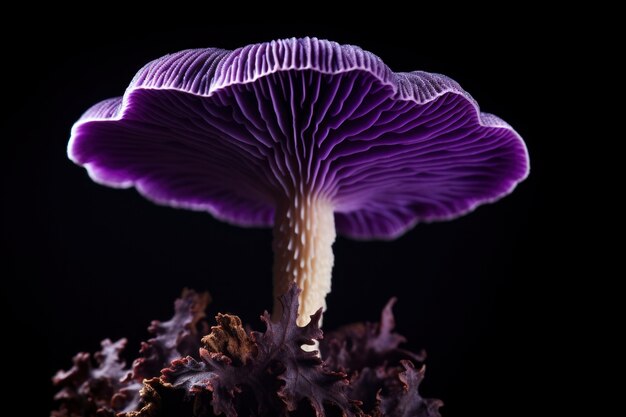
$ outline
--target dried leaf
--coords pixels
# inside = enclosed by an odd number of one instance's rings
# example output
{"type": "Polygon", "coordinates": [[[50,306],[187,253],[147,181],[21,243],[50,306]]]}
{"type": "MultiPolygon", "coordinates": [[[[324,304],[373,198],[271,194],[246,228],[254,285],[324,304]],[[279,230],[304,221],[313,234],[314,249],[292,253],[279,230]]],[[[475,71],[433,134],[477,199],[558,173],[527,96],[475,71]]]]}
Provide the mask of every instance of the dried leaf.
{"type": "Polygon", "coordinates": [[[236,366],[247,363],[256,352],[256,347],[254,343],[250,338],[243,327],[240,319],[236,316],[224,314],[217,314],[216,319],[218,325],[211,328],[211,333],[201,340],[208,352],[217,353],[221,353],[229,357],[236,366]]]}

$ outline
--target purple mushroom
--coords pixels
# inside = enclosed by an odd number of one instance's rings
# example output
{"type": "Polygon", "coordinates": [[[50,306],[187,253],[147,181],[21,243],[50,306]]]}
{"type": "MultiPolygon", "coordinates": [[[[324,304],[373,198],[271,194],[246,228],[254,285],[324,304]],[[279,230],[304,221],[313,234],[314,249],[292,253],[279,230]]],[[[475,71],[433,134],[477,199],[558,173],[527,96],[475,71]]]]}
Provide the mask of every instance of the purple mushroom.
{"type": "MultiPolygon", "coordinates": [[[[90,108],[74,125],[67,151],[71,160],[86,168],[91,178],[102,185],[123,188],[134,187],[145,197],[159,204],[208,212],[219,219],[241,226],[274,226],[274,297],[284,294],[293,280],[301,287],[299,325],[307,323],[311,314],[325,305],[325,298],[331,287],[332,246],[337,233],[357,239],[394,239],[420,222],[447,220],[466,214],[482,203],[494,202],[512,191],[530,172],[526,147],[520,136],[500,118],[479,111],[477,103],[451,78],[426,72],[394,73],[376,56],[357,47],[307,37],[251,45],[232,51],[211,48],[180,51],[153,61],[139,71],[122,97],[106,100],[90,108]]],[[[281,304],[275,301],[275,315],[281,304]]]]}

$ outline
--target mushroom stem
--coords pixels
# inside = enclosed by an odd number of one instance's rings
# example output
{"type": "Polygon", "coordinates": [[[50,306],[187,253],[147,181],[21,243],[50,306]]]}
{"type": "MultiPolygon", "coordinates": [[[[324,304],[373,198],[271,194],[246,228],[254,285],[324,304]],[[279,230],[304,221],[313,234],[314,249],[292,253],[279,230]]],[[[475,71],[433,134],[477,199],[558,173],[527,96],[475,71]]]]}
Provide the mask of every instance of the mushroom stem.
{"type": "Polygon", "coordinates": [[[326,308],[325,298],[331,287],[331,276],[334,258],[332,248],[336,236],[333,205],[327,200],[308,194],[296,193],[295,197],[276,208],[273,246],[274,256],[274,307],[273,316],[276,320],[283,311],[278,298],[288,290],[290,284],[295,281],[300,289],[298,325],[305,326],[310,320],[310,315],[314,314],[320,307],[326,308]]]}

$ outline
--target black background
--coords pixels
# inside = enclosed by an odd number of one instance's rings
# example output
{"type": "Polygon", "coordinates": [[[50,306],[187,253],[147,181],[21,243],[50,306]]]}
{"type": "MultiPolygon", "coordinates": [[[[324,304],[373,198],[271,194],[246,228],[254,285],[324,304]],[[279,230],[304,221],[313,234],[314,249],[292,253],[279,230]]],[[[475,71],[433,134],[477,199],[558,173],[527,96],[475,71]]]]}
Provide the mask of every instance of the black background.
{"type": "Polygon", "coordinates": [[[476,415],[487,416],[535,414],[534,397],[541,397],[536,364],[552,354],[545,337],[552,332],[552,318],[544,313],[555,284],[539,268],[551,243],[548,156],[554,143],[544,128],[550,109],[532,95],[533,89],[550,70],[542,56],[549,54],[555,40],[531,41],[506,21],[484,33],[471,28],[443,29],[459,31],[455,36],[425,39],[423,32],[409,27],[376,30],[304,25],[166,27],[161,29],[104,31],[96,27],[83,27],[79,34],[43,33],[35,42],[9,46],[8,56],[21,64],[10,67],[6,85],[10,101],[4,125],[2,231],[4,254],[2,303],[11,336],[10,356],[27,368],[13,377],[25,388],[15,395],[26,397],[39,392],[28,415],[46,415],[51,405],[50,376],[60,368],[67,368],[76,351],[97,351],[101,338],[129,338],[128,357],[134,355],[150,321],[169,317],[173,300],[184,286],[210,291],[214,299],[209,315],[228,310],[259,329],[259,313],[271,307],[271,230],[238,228],[216,221],[210,215],[155,206],[131,190],[114,190],[94,184],[83,169],[72,164],[65,155],[71,126],[84,110],[101,99],[121,95],[137,70],[148,61],[180,49],[214,46],[230,49],[250,43],[285,37],[310,35],[355,44],[380,56],[395,71],[423,70],[443,73],[458,81],[480,103],[482,111],[493,112],[511,124],[525,138],[531,157],[531,175],[512,195],[452,222],[421,225],[393,242],[357,242],[339,237],[334,246],[336,262],[324,325],[327,329],[358,320],[376,320],[387,299],[396,295],[398,330],[407,337],[409,348],[428,350],[427,373],[423,394],[444,399],[446,416],[476,415]]]}

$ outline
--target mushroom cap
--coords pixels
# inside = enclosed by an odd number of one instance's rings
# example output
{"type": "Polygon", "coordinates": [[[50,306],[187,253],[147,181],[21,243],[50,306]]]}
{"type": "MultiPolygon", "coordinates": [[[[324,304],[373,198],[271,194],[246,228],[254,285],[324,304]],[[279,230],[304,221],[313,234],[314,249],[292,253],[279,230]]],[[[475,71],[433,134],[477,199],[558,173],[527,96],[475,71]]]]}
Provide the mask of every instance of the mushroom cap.
{"type": "Polygon", "coordinates": [[[276,205],[298,192],[314,198],[325,198],[334,205],[337,232],[354,238],[393,238],[419,222],[451,219],[464,214],[483,203],[492,202],[511,192],[529,173],[528,152],[522,139],[509,125],[495,116],[480,112],[477,104],[456,82],[446,76],[424,72],[394,73],[376,56],[359,48],[313,38],[296,38],[246,46],[237,50],[199,49],[181,51],[150,62],[139,71],[122,97],[105,100],[86,111],[73,127],[67,153],[74,162],[85,167],[93,181],[118,188],[134,187],[145,197],[159,204],[209,212],[217,218],[240,225],[271,226],[276,205]]]}

